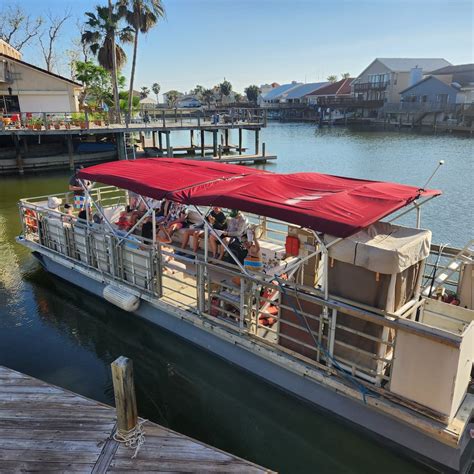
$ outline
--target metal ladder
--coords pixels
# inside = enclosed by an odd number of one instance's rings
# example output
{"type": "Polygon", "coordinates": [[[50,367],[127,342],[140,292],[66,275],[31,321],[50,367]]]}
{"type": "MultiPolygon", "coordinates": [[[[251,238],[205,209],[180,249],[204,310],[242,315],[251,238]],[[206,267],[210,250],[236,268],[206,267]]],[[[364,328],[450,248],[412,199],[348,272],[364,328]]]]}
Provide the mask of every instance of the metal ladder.
{"type": "Polygon", "coordinates": [[[465,264],[474,263],[474,239],[469,241],[463,249],[462,249],[455,255],[443,266],[439,267],[436,273],[433,284],[429,281],[423,290],[422,295],[427,297],[430,293],[432,294],[439,288],[443,286],[453,274],[461,270],[462,265],[465,264]]]}
{"type": "Polygon", "coordinates": [[[133,136],[133,134],[129,132],[125,132],[124,135],[124,139],[125,155],[127,158],[127,160],[134,160],[136,159],[135,148],[133,141],[134,141],[133,136]],[[128,144],[131,146],[132,152],[130,157],[128,152],[127,154],[127,145],[128,144]]]}

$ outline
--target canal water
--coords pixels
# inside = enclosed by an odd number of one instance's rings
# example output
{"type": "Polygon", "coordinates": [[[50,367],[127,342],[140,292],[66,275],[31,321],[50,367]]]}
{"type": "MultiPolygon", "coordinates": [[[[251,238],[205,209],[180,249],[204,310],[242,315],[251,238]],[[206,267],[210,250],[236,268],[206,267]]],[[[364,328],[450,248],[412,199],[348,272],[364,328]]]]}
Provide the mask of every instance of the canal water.
{"type": "MultiPolygon", "coordinates": [[[[26,249],[16,244],[14,240],[19,231],[16,202],[21,197],[63,192],[67,187],[69,172],[0,179],[0,364],[4,365],[109,404],[114,403],[109,364],[120,354],[134,359],[138,406],[142,416],[215,446],[281,472],[354,473],[380,472],[382,466],[385,473],[407,473],[430,472],[427,468],[332,415],[318,411],[278,389],[150,324],[134,318],[69,284],[46,274],[26,249]]],[[[317,130],[309,124],[283,124],[273,123],[261,133],[268,152],[278,154],[277,162],[266,165],[269,170],[285,172],[298,171],[315,171],[363,178],[391,180],[422,187],[440,159],[447,161],[430,185],[443,190],[444,196],[429,203],[423,213],[423,224],[433,229],[435,241],[461,246],[474,235],[472,211],[474,207],[472,180],[474,168],[472,140],[448,136],[426,136],[406,133],[352,131],[341,128],[317,130]]],[[[249,131],[245,138],[250,148],[253,144],[253,134],[249,131]]],[[[415,216],[407,217],[404,223],[413,224],[415,216]]],[[[184,135],[181,144],[176,137],[174,145],[186,144],[184,135]]]]}

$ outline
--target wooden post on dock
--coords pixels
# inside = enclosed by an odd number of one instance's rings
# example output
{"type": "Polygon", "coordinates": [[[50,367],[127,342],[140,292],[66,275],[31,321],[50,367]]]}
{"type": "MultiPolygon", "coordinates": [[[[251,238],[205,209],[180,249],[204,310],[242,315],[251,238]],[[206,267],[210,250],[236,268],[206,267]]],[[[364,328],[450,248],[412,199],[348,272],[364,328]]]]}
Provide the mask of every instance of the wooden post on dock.
{"type": "Polygon", "coordinates": [[[74,170],[75,165],[74,162],[73,146],[72,135],[68,134],[66,139],[67,141],[67,146],[69,161],[69,166],[71,170],[74,170]]]}
{"type": "Polygon", "coordinates": [[[134,384],[133,373],[133,365],[132,360],[120,355],[111,365],[115,400],[117,420],[117,429],[126,432],[132,430],[137,425],[138,417],[134,384]]]}
{"type": "Polygon", "coordinates": [[[224,134],[225,141],[224,144],[227,150],[229,146],[229,129],[225,129],[224,134]]]}
{"type": "Polygon", "coordinates": [[[13,141],[14,141],[16,156],[16,160],[19,174],[23,174],[24,172],[23,161],[23,157],[22,157],[20,145],[18,136],[16,134],[12,134],[13,141]]]}
{"type": "Polygon", "coordinates": [[[166,137],[166,144],[167,156],[169,157],[171,154],[170,135],[170,133],[168,130],[166,133],[165,131],[166,137]]]}
{"type": "Polygon", "coordinates": [[[190,131],[190,145],[193,150],[194,148],[194,131],[192,128],[190,131]]]}
{"type": "Polygon", "coordinates": [[[259,153],[259,129],[256,129],[255,132],[255,155],[258,155],[259,153]]]}
{"type": "Polygon", "coordinates": [[[217,150],[218,144],[218,132],[217,130],[213,130],[213,156],[217,156],[218,152],[218,148],[217,150]]]}
{"type": "Polygon", "coordinates": [[[141,145],[143,152],[145,149],[145,134],[142,132],[140,132],[140,137],[141,145]]]}
{"type": "Polygon", "coordinates": [[[242,130],[240,127],[238,130],[238,141],[239,155],[242,155],[242,130]]]}
{"type": "Polygon", "coordinates": [[[264,141],[262,144],[262,156],[265,157],[266,155],[266,145],[264,141]]]}
{"type": "Polygon", "coordinates": [[[161,154],[163,152],[163,148],[162,133],[160,130],[158,133],[158,146],[160,150],[161,154]]]}
{"type": "Polygon", "coordinates": [[[218,158],[221,159],[222,157],[222,145],[219,145],[218,148],[218,158]]]}
{"type": "Polygon", "coordinates": [[[205,153],[205,132],[203,128],[201,131],[201,155],[204,159],[205,153]]]}

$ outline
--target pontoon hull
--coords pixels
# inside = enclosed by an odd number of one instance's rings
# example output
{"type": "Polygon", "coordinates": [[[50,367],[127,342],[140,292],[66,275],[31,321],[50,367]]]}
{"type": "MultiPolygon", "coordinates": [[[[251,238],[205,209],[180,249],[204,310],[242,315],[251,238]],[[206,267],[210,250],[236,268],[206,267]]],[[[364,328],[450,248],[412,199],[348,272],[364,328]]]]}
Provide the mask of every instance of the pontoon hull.
{"type": "MultiPolygon", "coordinates": [[[[140,307],[133,313],[195,344],[285,390],[317,407],[327,410],[352,423],[369,431],[372,436],[401,448],[411,456],[423,462],[464,473],[469,471],[474,451],[474,439],[470,438],[469,431],[474,428],[474,424],[469,425],[457,448],[445,444],[425,434],[413,427],[396,420],[361,403],[338,393],[310,379],[269,361],[239,345],[226,340],[148,302],[142,299],[140,307]]],[[[95,279],[77,271],[69,265],[64,265],[41,253],[33,252],[47,271],[102,298],[105,285],[95,279]]]]}

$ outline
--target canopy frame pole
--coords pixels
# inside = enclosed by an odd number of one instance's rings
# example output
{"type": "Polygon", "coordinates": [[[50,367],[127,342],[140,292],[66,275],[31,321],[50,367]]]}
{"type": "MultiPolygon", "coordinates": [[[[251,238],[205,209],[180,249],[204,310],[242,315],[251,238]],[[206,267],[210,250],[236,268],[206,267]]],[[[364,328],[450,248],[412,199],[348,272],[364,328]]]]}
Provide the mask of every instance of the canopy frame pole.
{"type": "Polygon", "coordinates": [[[413,206],[386,222],[391,223],[397,220],[403,216],[419,208],[423,205],[425,204],[436,197],[439,197],[436,195],[434,195],[427,198],[421,202],[420,203],[416,202],[416,200],[412,202],[413,206]]]}
{"type": "Polygon", "coordinates": [[[93,203],[103,219],[109,228],[109,229],[115,236],[115,231],[111,224],[103,212],[103,208],[102,207],[91,195],[88,188],[87,187],[82,179],[78,179],[79,182],[84,191],[86,197],[85,202],[87,222],[89,225],[89,213],[87,208],[89,203],[89,200],[93,203]]]}
{"type": "Polygon", "coordinates": [[[150,207],[146,212],[135,224],[124,236],[120,237],[120,238],[117,244],[119,246],[121,245],[123,241],[127,239],[133,232],[141,222],[151,214],[152,210],[150,207]]]}
{"type": "MultiPolygon", "coordinates": [[[[215,236],[220,243],[221,243],[238,266],[242,272],[242,273],[251,278],[253,278],[252,277],[243,266],[234,254],[229,248],[220,236],[215,233],[214,234],[215,236]]],[[[195,209],[200,215],[203,219],[204,224],[208,229],[208,230],[212,231],[212,228],[202,213],[196,205],[193,205],[195,209]]]]}
{"type": "Polygon", "coordinates": [[[127,232],[125,236],[121,237],[117,245],[120,246],[122,242],[126,239],[145,218],[149,216],[153,208],[151,208],[143,197],[142,195],[137,195],[139,196],[139,200],[144,204],[147,209],[146,213],[141,217],[131,229],[127,232]]]}
{"type": "MultiPolygon", "coordinates": [[[[313,252],[299,260],[292,265],[288,266],[283,272],[283,273],[287,273],[292,271],[300,266],[301,264],[317,255],[322,252],[322,248],[321,248],[313,252]]],[[[325,246],[326,250],[343,240],[345,239],[341,237],[339,237],[325,246]]],[[[316,234],[314,235],[318,234],[316,232],[310,229],[307,229],[316,234]]],[[[319,242],[320,240],[316,235],[316,238],[319,242]]]]}

